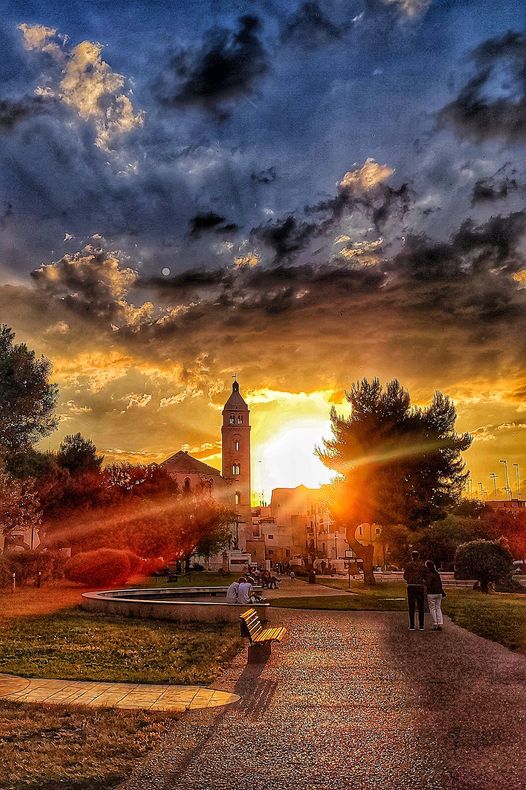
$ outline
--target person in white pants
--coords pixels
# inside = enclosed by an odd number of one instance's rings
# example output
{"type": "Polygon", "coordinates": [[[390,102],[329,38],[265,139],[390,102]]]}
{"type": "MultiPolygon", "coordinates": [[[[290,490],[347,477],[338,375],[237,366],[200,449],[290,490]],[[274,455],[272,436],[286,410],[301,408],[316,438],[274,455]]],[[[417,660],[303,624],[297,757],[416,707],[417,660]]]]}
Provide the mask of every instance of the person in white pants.
{"type": "Polygon", "coordinates": [[[427,596],[432,622],[432,630],[438,631],[442,630],[443,624],[443,616],[441,607],[442,599],[445,595],[440,576],[433,561],[429,560],[425,562],[426,568],[426,578],[427,596]]]}

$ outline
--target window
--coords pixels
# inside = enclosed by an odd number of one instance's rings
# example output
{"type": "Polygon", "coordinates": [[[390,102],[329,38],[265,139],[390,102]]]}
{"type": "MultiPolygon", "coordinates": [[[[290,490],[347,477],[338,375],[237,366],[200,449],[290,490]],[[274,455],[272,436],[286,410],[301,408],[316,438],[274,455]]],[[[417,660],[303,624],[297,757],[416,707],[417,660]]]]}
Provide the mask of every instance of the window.
{"type": "Polygon", "coordinates": [[[232,468],[232,474],[236,476],[240,474],[240,464],[238,463],[233,463],[232,468]]]}
{"type": "Polygon", "coordinates": [[[363,532],[362,533],[362,528],[363,527],[359,526],[359,535],[362,536],[363,532]]]}
{"type": "Polygon", "coordinates": [[[230,425],[234,425],[235,423],[235,416],[232,414],[230,414],[229,419],[229,423],[230,425]]]}
{"type": "Polygon", "coordinates": [[[237,423],[238,425],[242,425],[243,423],[243,419],[242,415],[238,415],[237,419],[237,423]]]}
{"type": "Polygon", "coordinates": [[[235,439],[233,443],[233,448],[236,452],[240,450],[240,444],[239,440],[235,439]]]}
{"type": "Polygon", "coordinates": [[[240,503],[240,492],[236,491],[235,494],[235,505],[239,505],[240,503]]]}
{"type": "Polygon", "coordinates": [[[185,493],[191,492],[190,491],[190,480],[191,479],[187,478],[184,480],[183,491],[185,493]]]}
{"type": "Polygon", "coordinates": [[[273,534],[268,534],[267,537],[270,540],[274,539],[273,538],[273,534]]]}
{"type": "Polygon", "coordinates": [[[375,533],[376,531],[376,535],[380,535],[381,533],[381,528],[376,528],[375,533]]]}

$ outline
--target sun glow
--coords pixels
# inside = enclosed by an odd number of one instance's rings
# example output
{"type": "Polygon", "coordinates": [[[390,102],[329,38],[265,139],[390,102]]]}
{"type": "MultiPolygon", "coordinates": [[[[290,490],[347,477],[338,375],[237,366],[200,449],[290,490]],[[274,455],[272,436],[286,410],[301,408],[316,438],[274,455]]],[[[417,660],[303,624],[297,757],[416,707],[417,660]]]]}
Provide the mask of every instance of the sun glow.
{"type": "Polygon", "coordinates": [[[325,468],[314,453],[315,446],[321,444],[322,438],[330,433],[328,420],[316,419],[299,419],[288,423],[281,431],[258,447],[253,461],[253,488],[258,504],[264,494],[263,501],[269,501],[272,489],[280,487],[294,487],[302,484],[308,487],[317,487],[329,481],[334,474],[325,468]]]}

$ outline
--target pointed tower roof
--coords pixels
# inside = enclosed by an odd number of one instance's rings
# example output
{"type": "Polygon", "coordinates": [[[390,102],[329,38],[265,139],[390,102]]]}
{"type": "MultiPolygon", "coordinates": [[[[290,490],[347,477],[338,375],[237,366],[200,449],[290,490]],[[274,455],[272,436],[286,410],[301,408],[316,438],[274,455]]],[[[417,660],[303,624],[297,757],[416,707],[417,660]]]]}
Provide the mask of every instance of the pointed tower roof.
{"type": "Polygon", "coordinates": [[[239,411],[241,410],[245,411],[249,411],[248,406],[242,397],[239,391],[239,384],[237,380],[234,380],[232,387],[232,392],[230,396],[225,404],[223,411],[239,411]]]}
{"type": "Polygon", "coordinates": [[[186,452],[181,450],[169,458],[162,462],[161,466],[167,468],[169,472],[190,473],[196,473],[210,475],[220,476],[219,470],[193,457],[186,452]]]}

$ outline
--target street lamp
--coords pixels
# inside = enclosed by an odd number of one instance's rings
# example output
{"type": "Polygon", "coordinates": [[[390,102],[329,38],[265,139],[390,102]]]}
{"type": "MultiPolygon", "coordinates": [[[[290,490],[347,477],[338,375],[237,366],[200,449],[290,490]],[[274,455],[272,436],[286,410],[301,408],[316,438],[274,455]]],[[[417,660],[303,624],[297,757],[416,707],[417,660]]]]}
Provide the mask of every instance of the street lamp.
{"type": "Polygon", "coordinates": [[[496,499],[497,493],[497,487],[496,483],[497,477],[496,473],[490,473],[489,477],[492,479],[493,483],[494,495],[496,499]]]}
{"type": "Polygon", "coordinates": [[[520,471],[519,464],[517,463],[513,463],[513,467],[514,466],[516,471],[517,491],[517,495],[520,500],[521,495],[520,486],[520,471]]]}
{"type": "Polygon", "coordinates": [[[507,460],[502,460],[501,458],[500,463],[504,464],[505,470],[505,483],[506,489],[505,489],[510,500],[511,498],[512,500],[512,494],[509,482],[508,464],[507,460]]]}

